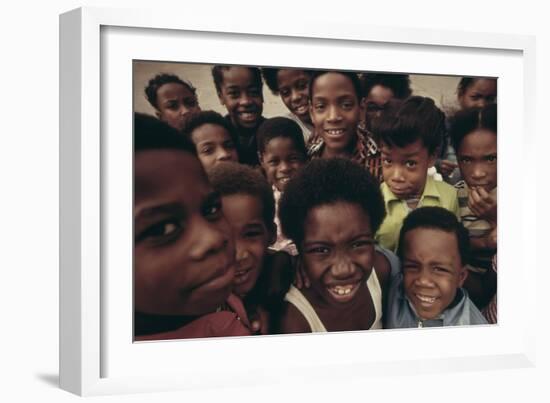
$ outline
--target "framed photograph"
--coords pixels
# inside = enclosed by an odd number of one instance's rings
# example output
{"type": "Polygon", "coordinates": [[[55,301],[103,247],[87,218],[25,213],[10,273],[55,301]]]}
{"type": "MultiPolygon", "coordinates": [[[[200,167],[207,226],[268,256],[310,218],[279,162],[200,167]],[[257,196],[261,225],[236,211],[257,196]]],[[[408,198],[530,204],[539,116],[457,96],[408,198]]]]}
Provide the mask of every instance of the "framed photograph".
{"type": "Polygon", "coordinates": [[[62,388],[80,395],[130,393],[237,385],[241,386],[310,380],[338,380],[384,374],[393,375],[527,367],[534,365],[535,286],[527,279],[536,277],[534,256],[526,254],[536,218],[517,191],[518,182],[533,195],[534,179],[521,176],[515,166],[531,143],[534,87],[534,39],[527,36],[384,28],[335,23],[329,27],[311,17],[302,26],[286,27],[265,20],[242,25],[218,18],[181,22],[177,16],[142,10],[116,10],[85,8],[63,14],[60,19],[60,381],[62,388]],[[198,66],[225,65],[274,66],[411,74],[421,83],[422,77],[494,77],[498,79],[499,226],[498,325],[488,326],[373,331],[134,342],[133,223],[133,111],[148,107],[137,103],[134,95],[144,87],[138,78],[148,76],[160,63],[198,66]]]}

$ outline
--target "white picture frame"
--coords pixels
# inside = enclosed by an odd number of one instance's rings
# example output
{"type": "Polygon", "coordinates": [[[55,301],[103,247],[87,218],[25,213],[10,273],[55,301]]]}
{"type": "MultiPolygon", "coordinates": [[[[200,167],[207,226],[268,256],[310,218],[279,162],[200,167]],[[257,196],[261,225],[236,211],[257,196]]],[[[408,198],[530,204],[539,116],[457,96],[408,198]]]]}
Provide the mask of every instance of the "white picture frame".
{"type": "Polygon", "coordinates": [[[345,23],[326,24],[311,17],[299,26],[290,27],[266,20],[246,22],[246,26],[235,20],[219,18],[184,20],[176,15],[145,10],[82,8],[60,16],[60,384],[63,389],[81,395],[146,392],[222,386],[353,378],[384,374],[432,373],[471,370],[533,367],[534,363],[535,313],[535,284],[526,280],[536,277],[534,255],[521,252],[529,250],[528,234],[533,234],[536,217],[512,187],[513,177],[535,199],[534,177],[523,177],[505,162],[521,159],[532,145],[535,84],[535,39],[529,36],[375,27],[345,23]],[[144,343],[132,344],[131,277],[132,134],[131,65],[132,59],[263,65],[282,65],[341,69],[491,76],[499,76],[499,178],[504,178],[499,185],[499,284],[499,322],[498,326],[390,331],[353,332],[318,335],[276,336],[144,343]],[[342,56],[316,60],[313,48],[342,56]],[[352,52],[374,56],[369,61],[348,56],[352,52]],[[332,351],[339,353],[318,355],[320,350],[332,351]],[[276,53],[284,46],[289,54],[276,53]],[[185,53],[175,46],[185,44],[185,53]],[[419,346],[412,351],[406,345],[419,346]]]}

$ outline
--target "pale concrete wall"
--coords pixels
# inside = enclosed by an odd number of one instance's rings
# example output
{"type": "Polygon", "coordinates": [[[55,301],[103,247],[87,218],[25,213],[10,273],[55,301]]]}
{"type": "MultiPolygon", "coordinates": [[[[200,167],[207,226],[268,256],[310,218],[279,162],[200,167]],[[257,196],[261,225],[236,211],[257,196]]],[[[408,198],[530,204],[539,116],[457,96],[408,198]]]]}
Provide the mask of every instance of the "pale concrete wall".
{"type": "MultiPolygon", "coordinates": [[[[225,108],[219,103],[210,71],[212,65],[177,63],[145,62],[134,62],[134,105],[135,111],[151,114],[155,113],[145,97],[144,90],[150,78],[161,72],[174,74],[191,82],[197,89],[200,107],[204,110],[211,109],[226,114],[225,108]]],[[[455,105],[456,97],[456,87],[460,77],[450,76],[417,75],[411,74],[411,84],[414,94],[431,97],[440,106],[446,109],[455,105]]],[[[273,96],[264,83],[264,116],[269,117],[278,116],[288,112],[279,97],[273,96]]]]}

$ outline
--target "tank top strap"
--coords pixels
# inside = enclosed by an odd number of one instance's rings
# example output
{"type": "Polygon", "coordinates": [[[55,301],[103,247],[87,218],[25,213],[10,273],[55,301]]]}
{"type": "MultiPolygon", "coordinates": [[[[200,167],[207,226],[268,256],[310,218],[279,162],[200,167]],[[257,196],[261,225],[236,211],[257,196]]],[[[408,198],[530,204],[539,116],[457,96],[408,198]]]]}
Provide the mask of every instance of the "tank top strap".
{"type": "Polygon", "coordinates": [[[382,292],[378,277],[373,266],[370,276],[367,281],[367,287],[369,290],[373,303],[375,310],[375,319],[370,329],[382,329],[382,292]]]}
{"type": "Polygon", "coordinates": [[[295,306],[298,310],[304,317],[307,321],[310,327],[312,332],[327,332],[327,331],[314,309],[299,289],[291,285],[290,289],[285,296],[285,300],[295,306]]]}

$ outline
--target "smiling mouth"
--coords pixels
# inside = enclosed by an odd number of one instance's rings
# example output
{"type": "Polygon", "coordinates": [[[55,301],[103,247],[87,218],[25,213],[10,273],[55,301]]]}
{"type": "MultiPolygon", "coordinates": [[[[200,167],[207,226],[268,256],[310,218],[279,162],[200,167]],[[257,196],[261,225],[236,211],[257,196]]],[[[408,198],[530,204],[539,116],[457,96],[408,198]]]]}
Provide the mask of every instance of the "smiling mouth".
{"type": "Polygon", "coordinates": [[[339,302],[346,302],[351,300],[355,295],[359,289],[361,281],[357,282],[343,285],[339,285],[327,286],[327,289],[333,299],[339,302]]]}
{"type": "Polygon", "coordinates": [[[423,307],[429,307],[433,305],[438,299],[437,297],[433,297],[427,296],[420,294],[414,294],[415,297],[420,303],[423,307]]]}
{"type": "Polygon", "coordinates": [[[299,115],[303,115],[309,112],[309,109],[308,104],[302,104],[304,105],[299,105],[294,107],[293,109],[295,114],[299,115]]]}
{"type": "Polygon", "coordinates": [[[239,285],[247,281],[252,270],[251,268],[246,268],[248,269],[238,269],[235,273],[234,279],[234,283],[235,285],[239,285]]]}
{"type": "Polygon", "coordinates": [[[339,137],[343,136],[346,132],[346,130],[344,129],[332,129],[328,130],[328,129],[324,131],[328,136],[335,137],[339,137]]]}
{"type": "Polygon", "coordinates": [[[238,112],[239,119],[243,121],[249,122],[257,120],[258,114],[258,112],[256,111],[247,111],[245,112],[238,112]]]}

